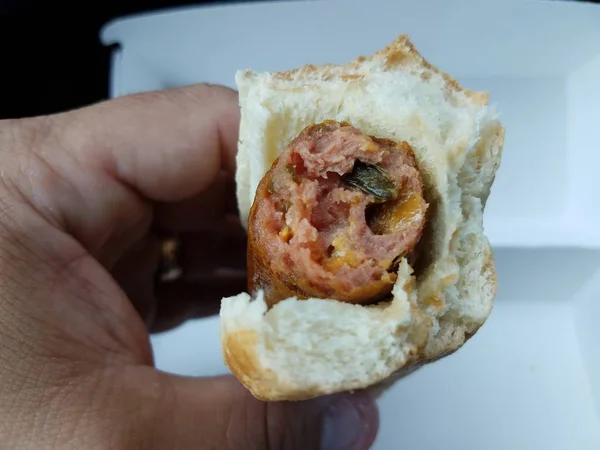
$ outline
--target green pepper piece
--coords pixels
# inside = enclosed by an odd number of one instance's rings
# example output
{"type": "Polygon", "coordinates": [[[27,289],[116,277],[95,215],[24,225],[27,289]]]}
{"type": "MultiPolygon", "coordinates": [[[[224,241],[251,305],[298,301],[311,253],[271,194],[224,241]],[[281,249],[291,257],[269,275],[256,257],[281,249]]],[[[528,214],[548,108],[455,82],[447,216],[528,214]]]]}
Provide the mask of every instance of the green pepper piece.
{"type": "Polygon", "coordinates": [[[357,160],[351,172],[343,176],[343,181],[347,184],[375,197],[375,202],[385,202],[393,200],[397,197],[399,189],[394,179],[389,176],[384,169],[376,165],[367,164],[357,160]]]}

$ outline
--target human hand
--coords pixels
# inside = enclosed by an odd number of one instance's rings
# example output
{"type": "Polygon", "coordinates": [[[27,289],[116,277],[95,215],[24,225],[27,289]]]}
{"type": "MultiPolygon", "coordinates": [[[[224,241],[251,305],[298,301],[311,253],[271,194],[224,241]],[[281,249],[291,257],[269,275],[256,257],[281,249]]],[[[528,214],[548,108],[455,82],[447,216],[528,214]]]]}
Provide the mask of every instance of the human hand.
{"type": "Polygon", "coordinates": [[[225,88],[200,85],[179,89],[135,95],[52,116],[0,122],[0,440],[7,448],[216,449],[368,449],[374,439],[378,423],[376,406],[367,394],[344,394],[299,403],[263,403],[254,399],[231,377],[197,378],[170,375],[154,369],[148,332],[168,329],[187,319],[216,312],[220,298],[245,290],[245,236],[236,218],[233,176],[239,116],[236,93],[225,88]],[[154,282],[160,258],[160,234],[177,232],[182,242],[182,277],[168,284],[154,282]]]}

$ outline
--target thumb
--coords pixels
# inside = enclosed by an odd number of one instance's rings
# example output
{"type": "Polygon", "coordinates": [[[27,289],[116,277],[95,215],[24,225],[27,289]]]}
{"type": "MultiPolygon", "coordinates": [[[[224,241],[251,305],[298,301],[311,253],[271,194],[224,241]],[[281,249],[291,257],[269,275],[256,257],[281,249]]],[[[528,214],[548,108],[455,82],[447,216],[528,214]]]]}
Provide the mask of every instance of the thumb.
{"type": "Polygon", "coordinates": [[[300,402],[275,402],[267,403],[256,400],[233,377],[220,377],[201,379],[180,377],[164,374],[162,383],[165,388],[162,395],[154,397],[154,404],[146,422],[138,422],[144,429],[135,434],[145,436],[148,449],[170,449],[286,450],[290,449],[313,450],[366,450],[370,448],[375,438],[378,426],[378,413],[373,399],[367,393],[341,394],[300,402]]]}

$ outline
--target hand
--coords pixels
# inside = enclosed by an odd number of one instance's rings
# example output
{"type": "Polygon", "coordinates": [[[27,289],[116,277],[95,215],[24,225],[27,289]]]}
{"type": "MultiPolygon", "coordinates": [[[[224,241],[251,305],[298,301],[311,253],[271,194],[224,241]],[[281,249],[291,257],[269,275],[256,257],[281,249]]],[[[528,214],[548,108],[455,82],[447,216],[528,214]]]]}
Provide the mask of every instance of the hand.
{"type": "Polygon", "coordinates": [[[377,431],[377,410],[367,393],[337,395],[307,402],[266,404],[255,400],[232,377],[196,378],[169,375],[154,369],[148,331],[165,330],[189,318],[215,312],[221,297],[244,291],[245,235],[236,219],[233,177],[239,118],[236,93],[225,88],[200,85],[180,89],[135,95],[52,116],[0,122],[0,441],[9,448],[112,449],[368,449],[377,431]],[[182,245],[182,278],[170,283],[154,283],[160,256],[160,235],[178,232],[182,245]]]}

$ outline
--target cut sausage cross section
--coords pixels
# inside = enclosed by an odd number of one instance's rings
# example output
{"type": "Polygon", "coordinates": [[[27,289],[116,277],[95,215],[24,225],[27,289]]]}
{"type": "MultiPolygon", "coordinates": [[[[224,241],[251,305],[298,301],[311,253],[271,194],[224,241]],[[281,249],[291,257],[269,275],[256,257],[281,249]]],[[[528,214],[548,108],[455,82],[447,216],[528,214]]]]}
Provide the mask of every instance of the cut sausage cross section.
{"type": "Polygon", "coordinates": [[[416,258],[415,249],[424,229],[428,205],[424,199],[423,184],[412,149],[407,142],[396,142],[367,135],[345,122],[326,121],[306,127],[287,147],[273,164],[259,184],[249,218],[249,243],[248,260],[250,293],[262,288],[269,306],[291,296],[299,298],[329,298],[349,303],[368,304],[384,300],[390,293],[396,278],[397,263],[403,257],[416,258]]]}

